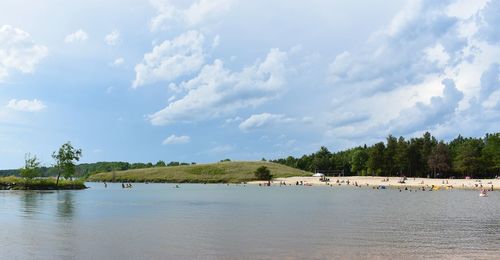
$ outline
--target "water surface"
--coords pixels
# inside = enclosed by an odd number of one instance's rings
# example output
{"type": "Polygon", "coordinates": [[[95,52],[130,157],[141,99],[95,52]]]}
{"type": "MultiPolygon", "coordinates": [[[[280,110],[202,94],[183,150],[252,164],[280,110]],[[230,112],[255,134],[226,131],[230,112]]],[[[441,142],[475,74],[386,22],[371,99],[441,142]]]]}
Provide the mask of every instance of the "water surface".
{"type": "Polygon", "coordinates": [[[109,184],[107,189],[103,184],[89,183],[90,189],[79,191],[30,192],[22,191],[0,191],[0,259],[257,259],[394,258],[459,258],[494,258],[500,256],[500,193],[495,192],[483,199],[474,191],[402,192],[395,190],[376,190],[356,188],[322,187],[263,187],[248,185],[213,185],[183,184],[177,189],[174,184],[136,184],[133,189],[122,189],[120,184],[109,184]]]}

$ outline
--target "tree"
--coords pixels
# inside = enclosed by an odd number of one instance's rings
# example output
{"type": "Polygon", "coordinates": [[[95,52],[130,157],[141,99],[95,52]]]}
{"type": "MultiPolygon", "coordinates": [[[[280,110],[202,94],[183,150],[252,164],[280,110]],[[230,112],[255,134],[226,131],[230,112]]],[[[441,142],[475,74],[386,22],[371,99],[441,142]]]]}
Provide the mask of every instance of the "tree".
{"type": "Polygon", "coordinates": [[[382,170],[384,165],[384,154],[385,146],[383,142],[379,142],[369,149],[369,158],[367,162],[367,166],[370,172],[379,176],[382,174],[382,170]]]}
{"type": "Polygon", "coordinates": [[[351,162],[351,170],[353,173],[357,173],[363,175],[366,171],[366,167],[368,159],[368,154],[366,150],[366,149],[359,147],[361,148],[356,149],[352,154],[350,164],[351,162]]]}
{"type": "Polygon", "coordinates": [[[408,156],[408,176],[417,177],[424,177],[426,176],[425,171],[421,169],[425,167],[422,165],[427,163],[422,159],[422,153],[420,152],[423,144],[423,140],[419,138],[412,138],[409,143],[407,152],[408,156]]]}
{"type": "Polygon", "coordinates": [[[163,160],[159,160],[155,165],[155,167],[165,167],[166,165],[166,164],[163,160]]]}
{"type": "Polygon", "coordinates": [[[175,161],[172,161],[168,163],[167,166],[180,166],[180,163],[175,161]]]}
{"type": "Polygon", "coordinates": [[[404,174],[406,170],[407,172],[409,167],[408,152],[408,144],[405,140],[404,137],[399,137],[396,150],[395,159],[395,165],[398,170],[400,175],[405,175],[409,173],[404,174]]]}
{"type": "Polygon", "coordinates": [[[269,181],[273,178],[272,177],[270,170],[265,166],[259,166],[261,167],[257,168],[255,172],[254,171],[255,177],[259,180],[264,180],[269,181]]]}
{"type": "Polygon", "coordinates": [[[323,170],[329,171],[334,169],[335,164],[333,160],[331,152],[325,147],[323,145],[318,152],[317,152],[313,155],[312,166],[314,169],[314,171],[323,170]]]}
{"type": "Polygon", "coordinates": [[[385,173],[388,175],[394,175],[397,171],[397,167],[395,162],[395,158],[396,156],[398,143],[397,139],[394,136],[390,135],[387,138],[387,143],[386,148],[384,152],[385,162],[385,173]]]}
{"type": "Polygon", "coordinates": [[[57,152],[53,152],[52,156],[56,161],[55,167],[58,173],[57,176],[56,185],[57,187],[61,172],[64,178],[70,178],[74,175],[75,171],[75,161],[79,161],[82,155],[82,149],[76,149],[72,146],[71,142],[67,142],[61,146],[57,152]]]}
{"type": "Polygon", "coordinates": [[[454,163],[456,170],[460,172],[465,176],[467,175],[470,176],[477,174],[479,175],[483,167],[481,152],[483,148],[484,144],[482,139],[471,139],[473,138],[465,140],[462,144],[458,146],[457,153],[454,163]]]}
{"type": "Polygon", "coordinates": [[[484,162],[486,167],[488,171],[497,175],[500,174],[500,133],[493,134],[487,134],[485,138],[485,145],[482,151],[483,162],[484,162]]]}
{"type": "Polygon", "coordinates": [[[422,139],[421,154],[421,156],[423,163],[421,168],[422,172],[427,173],[429,172],[429,169],[425,163],[428,159],[437,143],[436,139],[428,132],[425,132],[422,139]]]}
{"type": "Polygon", "coordinates": [[[37,157],[36,156],[32,156],[29,153],[25,155],[25,165],[20,171],[20,175],[24,178],[28,180],[35,178],[40,176],[40,163],[37,157]]]}
{"type": "Polygon", "coordinates": [[[434,176],[432,177],[436,177],[436,173],[445,173],[449,171],[451,167],[451,159],[450,154],[448,148],[445,143],[441,141],[437,145],[432,151],[427,160],[428,166],[431,169],[434,176]]]}

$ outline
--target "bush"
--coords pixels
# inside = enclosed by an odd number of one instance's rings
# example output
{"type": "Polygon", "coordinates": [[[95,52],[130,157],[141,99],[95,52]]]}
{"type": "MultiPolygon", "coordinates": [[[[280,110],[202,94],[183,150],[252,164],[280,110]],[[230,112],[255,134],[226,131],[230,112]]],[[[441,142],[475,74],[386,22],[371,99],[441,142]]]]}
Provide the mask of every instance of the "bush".
{"type": "Polygon", "coordinates": [[[255,177],[259,180],[264,180],[268,181],[272,179],[272,176],[270,170],[265,166],[260,166],[255,172],[255,177]]]}

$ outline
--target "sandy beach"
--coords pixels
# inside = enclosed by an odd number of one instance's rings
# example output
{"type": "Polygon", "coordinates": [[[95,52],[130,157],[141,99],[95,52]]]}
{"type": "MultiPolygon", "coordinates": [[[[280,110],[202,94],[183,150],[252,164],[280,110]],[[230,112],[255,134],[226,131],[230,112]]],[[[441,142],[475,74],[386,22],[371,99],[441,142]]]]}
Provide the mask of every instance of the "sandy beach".
{"type": "MultiPolygon", "coordinates": [[[[435,189],[475,189],[479,190],[483,188],[486,189],[491,189],[493,184],[493,190],[500,189],[500,179],[441,179],[419,178],[407,178],[403,184],[398,182],[402,179],[398,177],[378,177],[356,176],[352,176],[348,177],[325,177],[330,180],[327,182],[321,181],[319,177],[300,177],[278,178],[273,180],[272,185],[280,185],[280,182],[284,182],[288,185],[294,185],[298,182],[301,182],[306,185],[319,186],[331,185],[334,186],[351,186],[355,187],[356,184],[362,187],[367,187],[371,188],[380,186],[384,186],[388,188],[423,188],[430,188],[434,185],[435,189]]],[[[260,184],[268,183],[263,181],[251,182],[257,184],[262,183],[260,184]]]]}

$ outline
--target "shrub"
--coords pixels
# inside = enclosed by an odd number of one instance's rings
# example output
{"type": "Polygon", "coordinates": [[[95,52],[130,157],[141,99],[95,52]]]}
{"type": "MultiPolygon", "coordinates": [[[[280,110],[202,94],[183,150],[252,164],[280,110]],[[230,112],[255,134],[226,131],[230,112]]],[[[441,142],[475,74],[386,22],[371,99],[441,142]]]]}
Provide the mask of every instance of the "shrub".
{"type": "Polygon", "coordinates": [[[272,176],[270,170],[265,166],[260,166],[255,172],[255,177],[259,180],[264,180],[268,181],[272,179],[272,176]]]}

